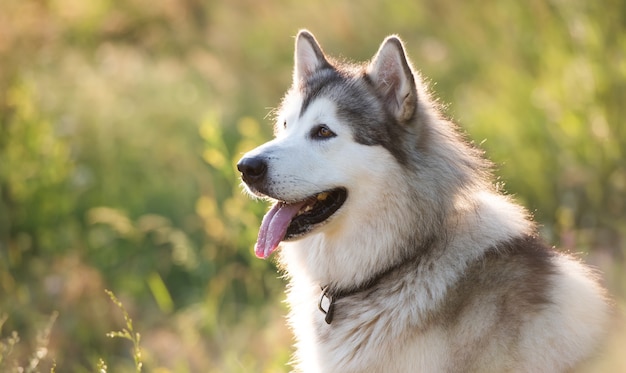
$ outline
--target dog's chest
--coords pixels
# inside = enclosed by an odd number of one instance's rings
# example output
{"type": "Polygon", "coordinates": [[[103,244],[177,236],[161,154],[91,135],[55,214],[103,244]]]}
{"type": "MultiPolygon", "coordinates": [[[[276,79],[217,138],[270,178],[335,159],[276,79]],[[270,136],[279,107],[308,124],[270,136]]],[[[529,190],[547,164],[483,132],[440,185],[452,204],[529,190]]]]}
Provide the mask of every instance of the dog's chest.
{"type": "Polygon", "coordinates": [[[328,325],[321,316],[315,319],[317,337],[313,351],[318,351],[317,361],[320,365],[320,372],[389,372],[446,371],[449,360],[448,345],[445,331],[435,327],[420,331],[414,330],[409,326],[403,331],[399,331],[393,321],[383,316],[373,319],[356,316],[345,319],[340,317],[328,325]]]}
{"type": "MultiPolygon", "coordinates": [[[[319,372],[388,372],[443,371],[449,359],[446,359],[448,347],[445,330],[434,327],[425,330],[411,323],[406,313],[401,313],[388,304],[366,299],[346,299],[336,301],[333,318],[329,325],[326,321],[326,314],[317,308],[319,300],[314,309],[309,309],[312,337],[304,329],[294,325],[295,333],[299,334],[298,355],[305,360],[309,358],[314,359],[319,372]]],[[[328,302],[322,298],[322,310],[328,310],[328,302]]],[[[302,367],[305,372],[311,367],[302,360],[302,367]]]]}

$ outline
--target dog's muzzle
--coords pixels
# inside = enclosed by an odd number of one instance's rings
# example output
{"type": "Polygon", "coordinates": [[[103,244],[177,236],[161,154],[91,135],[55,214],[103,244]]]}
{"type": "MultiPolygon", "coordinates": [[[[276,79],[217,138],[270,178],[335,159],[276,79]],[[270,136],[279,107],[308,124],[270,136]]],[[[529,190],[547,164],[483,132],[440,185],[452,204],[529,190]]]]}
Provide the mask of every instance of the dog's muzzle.
{"type": "Polygon", "coordinates": [[[303,196],[288,200],[283,199],[274,191],[269,190],[268,182],[270,173],[268,159],[257,154],[244,156],[238,163],[237,168],[241,174],[243,180],[252,194],[268,197],[276,201],[271,208],[265,215],[262,221],[255,250],[256,255],[261,258],[267,258],[278,246],[281,241],[297,239],[327,222],[330,217],[343,205],[347,197],[347,189],[343,187],[335,187],[325,188],[303,196]]]}

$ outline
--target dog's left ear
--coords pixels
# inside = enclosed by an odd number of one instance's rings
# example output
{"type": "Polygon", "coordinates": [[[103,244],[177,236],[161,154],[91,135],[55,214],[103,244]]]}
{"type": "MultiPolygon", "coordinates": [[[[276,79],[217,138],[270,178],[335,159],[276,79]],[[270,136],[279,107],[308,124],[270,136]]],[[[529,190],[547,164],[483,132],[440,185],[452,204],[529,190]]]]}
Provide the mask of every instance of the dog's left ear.
{"type": "Polygon", "coordinates": [[[316,71],[321,68],[330,66],[321,48],[313,35],[308,30],[300,30],[296,38],[294,61],[295,65],[293,75],[293,83],[295,87],[304,85],[310,76],[316,71]]]}
{"type": "Polygon", "coordinates": [[[403,123],[409,121],[413,116],[417,107],[417,93],[415,79],[411,68],[406,57],[403,45],[400,39],[395,36],[390,36],[384,40],[376,54],[367,68],[367,72],[379,93],[383,99],[386,106],[399,122],[403,123]]]}

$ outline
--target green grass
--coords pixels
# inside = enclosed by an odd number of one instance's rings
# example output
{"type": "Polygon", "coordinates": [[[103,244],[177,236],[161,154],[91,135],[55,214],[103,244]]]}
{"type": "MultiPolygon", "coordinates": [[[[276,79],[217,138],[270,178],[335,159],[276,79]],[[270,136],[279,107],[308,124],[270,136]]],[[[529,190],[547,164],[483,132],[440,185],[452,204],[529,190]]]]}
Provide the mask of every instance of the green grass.
{"type": "MultiPolygon", "coordinates": [[[[141,373],[143,365],[142,358],[142,354],[140,345],[141,335],[134,330],[132,320],[121,302],[116,297],[112,291],[105,290],[106,294],[110,297],[111,301],[119,308],[123,315],[126,326],[119,331],[113,331],[106,334],[108,338],[119,338],[127,340],[132,343],[132,356],[134,361],[136,372],[141,373]]],[[[102,360],[99,360],[99,369],[106,371],[106,366],[102,360]]]]}
{"type": "MultiPolygon", "coordinates": [[[[37,334],[34,345],[26,360],[22,362],[16,354],[20,340],[18,331],[12,331],[6,336],[0,339],[0,371],[10,373],[35,373],[40,372],[39,368],[41,363],[48,358],[48,347],[52,328],[58,316],[56,312],[51,315],[47,324],[37,334]]],[[[7,314],[0,316],[0,336],[4,335],[3,327],[8,318],[7,314]]],[[[55,369],[55,364],[53,360],[50,365],[49,372],[54,373],[55,369]]]]}

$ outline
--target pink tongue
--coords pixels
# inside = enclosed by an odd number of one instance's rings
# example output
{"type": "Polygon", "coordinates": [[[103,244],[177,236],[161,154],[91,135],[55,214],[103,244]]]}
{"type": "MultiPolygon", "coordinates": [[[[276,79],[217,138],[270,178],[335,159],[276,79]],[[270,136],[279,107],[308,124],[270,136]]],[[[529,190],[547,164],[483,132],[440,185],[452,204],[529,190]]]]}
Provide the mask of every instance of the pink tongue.
{"type": "Polygon", "coordinates": [[[290,204],[280,202],[276,203],[266,214],[262,221],[255,249],[255,253],[258,258],[266,259],[276,249],[284,237],[290,223],[293,218],[307,201],[290,204]]]}

